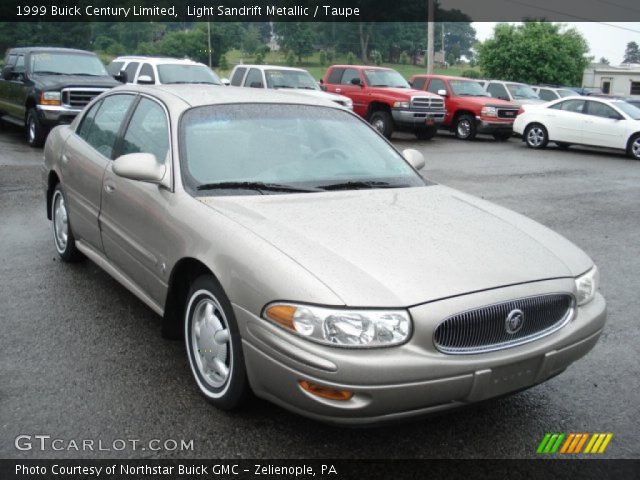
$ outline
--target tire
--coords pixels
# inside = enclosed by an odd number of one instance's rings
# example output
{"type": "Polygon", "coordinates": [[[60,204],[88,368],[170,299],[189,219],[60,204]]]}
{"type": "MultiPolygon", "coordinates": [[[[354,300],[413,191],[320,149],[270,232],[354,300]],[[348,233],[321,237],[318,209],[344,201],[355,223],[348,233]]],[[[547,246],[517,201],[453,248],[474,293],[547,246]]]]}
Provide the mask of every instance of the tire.
{"type": "Polygon", "coordinates": [[[241,339],[231,304],[218,282],[212,275],[201,275],[192,283],[188,293],[184,316],[185,343],[190,367],[197,385],[202,395],[211,403],[217,407],[226,410],[236,409],[246,400],[249,390],[242,348],[241,339]]]}
{"type": "Polygon", "coordinates": [[[627,154],[632,158],[636,160],[640,160],[640,132],[631,137],[628,143],[627,154]]]}
{"type": "Polygon", "coordinates": [[[496,141],[504,142],[509,140],[512,136],[512,133],[508,133],[504,132],[502,133],[494,133],[493,136],[496,141]]]}
{"type": "Polygon", "coordinates": [[[437,127],[430,127],[426,128],[421,128],[415,131],[415,133],[416,137],[420,140],[430,140],[436,135],[437,131],[437,127]]]}
{"type": "Polygon", "coordinates": [[[455,123],[454,127],[454,131],[456,138],[463,140],[473,140],[477,134],[477,130],[475,120],[471,115],[463,114],[458,117],[455,123]]]}
{"type": "Polygon", "coordinates": [[[538,149],[542,149],[546,147],[549,141],[547,129],[542,125],[538,123],[533,123],[525,129],[524,137],[526,143],[529,148],[538,149]]]}
{"type": "Polygon", "coordinates": [[[51,203],[52,234],[56,250],[59,256],[64,262],[73,263],[80,261],[84,258],[83,254],[77,249],[69,220],[66,197],[61,185],[57,184],[53,193],[51,203]]]}
{"type": "Polygon", "coordinates": [[[389,111],[383,110],[379,110],[372,113],[369,119],[369,123],[381,134],[388,139],[390,139],[393,133],[394,129],[393,120],[391,115],[389,111]]]}
{"type": "Polygon", "coordinates": [[[558,148],[562,150],[564,150],[568,149],[571,145],[571,144],[563,142],[555,142],[558,148]]]}
{"type": "Polygon", "coordinates": [[[31,107],[28,111],[26,119],[26,140],[29,145],[34,148],[39,148],[43,146],[47,135],[47,131],[41,124],[35,109],[31,107]]]}

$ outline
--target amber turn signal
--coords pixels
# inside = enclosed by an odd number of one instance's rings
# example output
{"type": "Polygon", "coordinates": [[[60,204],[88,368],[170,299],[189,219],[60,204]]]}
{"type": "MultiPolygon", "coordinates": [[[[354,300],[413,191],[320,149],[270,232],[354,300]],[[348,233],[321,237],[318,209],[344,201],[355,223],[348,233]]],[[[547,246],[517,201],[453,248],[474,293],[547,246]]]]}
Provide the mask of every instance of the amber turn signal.
{"type": "Polygon", "coordinates": [[[354,393],[349,391],[343,390],[339,390],[311,383],[305,380],[298,381],[302,389],[322,398],[333,400],[341,401],[345,401],[349,400],[353,397],[354,393]]]}
{"type": "Polygon", "coordinates": [[[295,306],[287,305],[282,305],[280,304],[271,306],[266,309],[265,314],[268,318],[291,330],[295,330],[293,322],[294,316],[296,312],[297,308],[295,306]]]}

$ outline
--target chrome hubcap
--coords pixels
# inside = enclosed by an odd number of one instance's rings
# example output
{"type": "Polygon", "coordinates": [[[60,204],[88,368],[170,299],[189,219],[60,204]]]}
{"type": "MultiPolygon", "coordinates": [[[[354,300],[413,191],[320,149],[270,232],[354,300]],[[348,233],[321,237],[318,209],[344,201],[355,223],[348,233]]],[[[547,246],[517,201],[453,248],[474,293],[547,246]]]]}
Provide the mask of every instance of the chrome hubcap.
{"type": "Polygon", "coordinates": [[[633,142],[633,143],[631,148],[633,156],[636,158],[640,159],[640,137],[633,142]]]}
{"type": "Polygon", "coordinates": [[[207,384],[215,388],[221,388],[229,378],[232,362],[232,354],[230,342],[230,334],[227,321],[222,308],[214,298],[209,297],[199,301],[193,311],[193,318],[191,326],[191,337],[195,362],[199,372],[207,384]]]}
{"type": "Polygon", "coordinates": [[[36,136],[36,127],[35,122],[32,117],[30,117],[29,122],[28,133],[30,142],[33,142],[36,136]]]}
{"type": "Polygon", "coordinates": [[[379,119],[375,119],[372,124],[373,126],[378,132],[383,133],[384,133],[385,125],[384,121],[383,120],[378,118],[379,119]]]}
{"type": "Polygon", "coordinates": [[[541,127],[534,127],[529,130],[527,137],[527,142],[532,146],[538,147],[544,142],[545,136],[544,132],[541,127]]]}
{"type": "Polygon", "coordinates": [[[56,192],[53,205],[53,228],[56,247],[59,253],[63,253],[66,248],[68,240],[68,217],[64,198],[60,192],[56,192]]]}
{"type": "Polygon", "coordinates": [[[457,128],[458,136],[462,138],[465,138],[469,136],[471,132],[471,125],[469,121],[467,120],[462,120],[458,122],[457,128]]]}

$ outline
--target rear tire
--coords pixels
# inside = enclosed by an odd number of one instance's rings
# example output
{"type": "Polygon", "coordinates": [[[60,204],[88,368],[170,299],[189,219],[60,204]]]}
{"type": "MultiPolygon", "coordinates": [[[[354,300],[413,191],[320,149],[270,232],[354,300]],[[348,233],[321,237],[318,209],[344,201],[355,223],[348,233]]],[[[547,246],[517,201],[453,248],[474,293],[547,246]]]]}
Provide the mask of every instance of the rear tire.
{"type": "Polygon", "coordinates": [[[640,132],[631,137],[628,144],[627,153],[630,157],[636,160],[640,160],[640,132]]]}
{"type": "Polygon", "coordinates": [[[415,133],[416,137],[420,140],[430,140],[436,135],[437,131],[437,127],[429,127],[425,128],[421,128],[415,131],[415,133]]]}
{"type": "Polygon", "coordinates": [[[84,258],[83,254],[77,249],[71,227],[69,219],[66,197],[60,184],[57,184],[52,195],[51,206],[52,231],[55,248],[59,256],[64,262],[73,263],[80,261],[84,258]]]}
{"type": "Polygon", "coordinates": [[[547,129],[542,125],[538,123],[534,123],[526,127],[524,135],[526,144],[529,148],[538,149],[542,149],[546,147],[549,141],[547,129]]]}
{"type": "Polygon", "coordinates": [[[34,148],[39,148],[43,146],[47,135],[47,131],[40,121],[35,108],[28,109],[26,120],[26,140],[29,145],[34,148]]]}
{"type": "Polygon", "coordinates": [[[188,292],[184,315],[185,342],[189,364],[196,383],[202,395],[211,403],[220,409],[231,410],[238,408],[247,398],[249,391],[240,334],[231,304],[220,285],[212,274],[204,274],[195,279],[188,292]]]}
{"type": "Polygon", "coordinates": [[[388,139],[391,139],[394,130],[393,119],[391,115],[388,111],[384,110],[379,110],[372,113],[369,119],[369,123],[381,134],[388,139]]]}
{"type": "Polygon", "coordinates": [[[477,134],[477,130],[475,120],[471,115],[463,114],[458,117],[455,123],[454,130],[456,138],[463,140],[473,140],[477,134]]]}

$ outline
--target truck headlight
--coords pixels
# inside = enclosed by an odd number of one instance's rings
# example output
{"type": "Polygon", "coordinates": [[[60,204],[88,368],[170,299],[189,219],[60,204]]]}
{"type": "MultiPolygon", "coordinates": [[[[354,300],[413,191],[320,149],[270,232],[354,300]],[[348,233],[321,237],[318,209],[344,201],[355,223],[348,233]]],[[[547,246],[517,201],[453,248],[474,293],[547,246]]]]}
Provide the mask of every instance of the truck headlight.
{"type": "Polygon", "coordinates": [[[497,111],[496,107],[486,106],[484,106],[481,110],[481,114],[482,116],[495,117],[497,116],[497,111]]]}
{"type": "Polygon", "coordinates": [[[53,105],[57,106],[61,104],[61,93],[58,91],[46,91],[41,93],[40,102],[41,105],[53,105]]]}
{"type": "Polygon", "coordinates": [[[580,276],[575,279],[576,291],[576,297],[577,305],[583,305],[593,300],[599,287],[599,271],[595,265],[591,270],[580,276]]]}
{"type": "Polygon", "coordinates": [[[393,105],[394,108],[410,108],[410,103],[406,101],[395,101],[393,105]]]}
{"type": "Polygon", "coordinates": [[[412,328],[409,313],[405,310],[343,309],[286,303],[274,303],[266,306],[263,311],[263,317],[303,337],[316,342],[329,345],[359,348],[382,347],[396,345],[406,342],[410,336],[412,328]]]}

